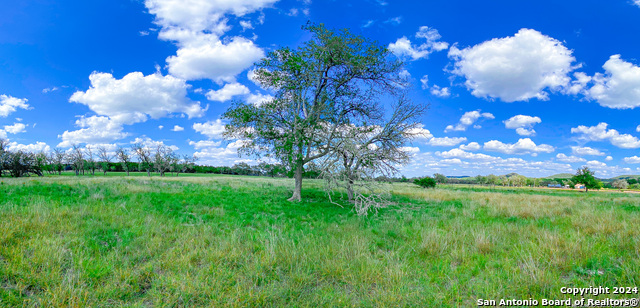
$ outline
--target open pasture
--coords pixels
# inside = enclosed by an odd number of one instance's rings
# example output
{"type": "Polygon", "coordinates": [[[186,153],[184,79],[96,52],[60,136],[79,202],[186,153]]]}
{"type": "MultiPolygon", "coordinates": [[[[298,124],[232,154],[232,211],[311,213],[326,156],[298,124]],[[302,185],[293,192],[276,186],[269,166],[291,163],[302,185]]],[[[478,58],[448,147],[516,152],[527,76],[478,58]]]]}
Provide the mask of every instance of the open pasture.
{"type": "Polygon", "coordinates": [[[640,286],[640,196],[635,194],[517,189],[470,188],[447,186],[427,191],[409,183],[392,183],[392,205],[366,217],[358,216],[350,209],[330,204],[319,182],[305,181],[302,203],[287,202],[294,184],[290,179],[227,176],[173,177],[60,177],[0,179],[0,306],[54,307],[271,306],[419,306],[442,307],[475,306],[477,299],[515,298],[519,299],[568,298],[559,291],[562,286],[640,286]]]}

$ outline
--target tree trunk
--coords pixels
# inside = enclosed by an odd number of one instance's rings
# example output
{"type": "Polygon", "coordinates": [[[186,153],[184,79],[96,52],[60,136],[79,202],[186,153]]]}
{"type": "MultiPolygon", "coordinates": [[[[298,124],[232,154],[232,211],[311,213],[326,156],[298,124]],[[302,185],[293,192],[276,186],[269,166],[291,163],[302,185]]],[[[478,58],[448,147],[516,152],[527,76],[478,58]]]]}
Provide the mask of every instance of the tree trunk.
{"type": "Polygon", "coordinates": [[[150,173],[150,169],[145,170],[147,171],[147,175],[150,177],[151,176],[150,173]]]}
{"type": "Polygon", "coordinates": [[[300,202],[301,200],[302,177],[303,171],[303,167],[304,163],[301,161],[296,162],[294,177],[295,181],[295,186],[292,197],[289,198],[288,201],[293,201],[300,202]]]}
{"type": "Polygon", "coordinates": [[[129,171],[127,168],[126,173],[126,175],[129,176],[129,171]]]}
{"type": "Polygon", "coordinates": [[[347,183],[347,187],[348,200],[349,202],[353,202],[354,200],[354,195],[353,184],[354,184],[353,180],[349,179],[347,183]]]}

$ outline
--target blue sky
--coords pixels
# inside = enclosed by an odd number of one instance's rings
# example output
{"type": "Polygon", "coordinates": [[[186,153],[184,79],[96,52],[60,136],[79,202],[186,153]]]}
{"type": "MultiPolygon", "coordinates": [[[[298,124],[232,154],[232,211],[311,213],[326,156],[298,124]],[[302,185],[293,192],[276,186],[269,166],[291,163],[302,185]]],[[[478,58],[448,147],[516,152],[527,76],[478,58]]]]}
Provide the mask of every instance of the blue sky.
{"type": "Polygon", "coordinates": [[[229,165],[244,161],[255,163],[254,157],[237,157],[238,142],[221,140],[224,123],[218,119],[234,98],[256,103],[269,98],[270,93],[251,82],[252,65],[268,52],[282,46],[295,47],[310,37],[299,28],[308,20],[351,31],[376,40],[406,62],[406,72],[412,79],[411,99],[431,105],[423,120],[422,136],[405,148],[413,154],[413,162],[401,169],[406,176],[430,175],[437,172],[449,175],[505,174],[514,171],[531,177],[573,171],[586,164],[601,177],[640,173],[640,22],[640,0],[588,1],[417,1],[413,3],[378,0],[362,1],[195,0],[51,1],[3,1],[0,23],[0,138],[8,139],[13,150],[47,151],[55,147],[102,145],[110,149],[139,142],[152,146],[161,142],[181,153],[198,155],[200,164],[229,165]]]}

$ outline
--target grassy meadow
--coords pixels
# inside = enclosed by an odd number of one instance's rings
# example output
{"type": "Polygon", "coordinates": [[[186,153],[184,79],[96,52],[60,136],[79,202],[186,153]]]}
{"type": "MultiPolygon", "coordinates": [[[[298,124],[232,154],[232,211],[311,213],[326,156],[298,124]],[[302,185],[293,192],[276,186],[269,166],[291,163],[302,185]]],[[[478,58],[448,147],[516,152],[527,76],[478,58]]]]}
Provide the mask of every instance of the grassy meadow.
{"type": "MultiPolygon", "coordinates": [[[[619,286],[640,286],[640,195],[612,192],[580,192],[525,189],[498,189],[446,186],[428,190],[404,182],[391,185],[393,204],[366,218],[330,203],[319,182],[305,180],[302,203],[289,203],[293,180],[230,176],[131,177],[97,176],[0,179],[0,307],[175,307],[208,306],[277,307],[287,305],[301,307],[384,306],[473,307],[479,298],[562,299],[569,297],[560,293],[560,287],[619,286]]],[[[610,298],[630,298],[611,294],[610,298]]]]}

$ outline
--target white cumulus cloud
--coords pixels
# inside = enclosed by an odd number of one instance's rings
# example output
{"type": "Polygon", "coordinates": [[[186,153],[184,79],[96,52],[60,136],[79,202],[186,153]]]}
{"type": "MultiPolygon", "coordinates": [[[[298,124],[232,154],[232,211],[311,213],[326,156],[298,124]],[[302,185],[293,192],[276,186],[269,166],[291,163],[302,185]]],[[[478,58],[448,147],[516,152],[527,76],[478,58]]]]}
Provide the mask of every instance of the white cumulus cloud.
{"type": "Polygon", "coordinates": [[[499,152],[507,154],[529,154],[536,155],[541,152],[550,153],[554,151],[554,147],[545,144],[537,145],[529,138],[519,139],[515,144],[508,144],[501,142],[497,140],[492,140],[485,143],[484,144],[483,148],[488,151],[492,151],[499,152]]]}
{"type": "Polygon", "coordinates": [[[640,107],[640,67],[620,59],[620,55],[612,55],[608,61],[604,63],[605,74],[596,73],[593,79],[594,85],[586,91],[589,98],[595,99],[601,106],[618,109],[630,109],[640,107]]]}
{"type": "Polygon", "coordinates": [[[506,128],[511,129],[515,129],[517,134],[524,136],[531,136],[535,135],[535,131],[533,128],[534,124],[541,123],[541,119],[537,116],[535,117],[524,115],[517,115],[512,117],[504,122],[506,128]]]}
{"type": "Polygon", "coordinates": [[[433,85],[431,88],[430,92],[431,94],[436,96],[445,98],[451,96],[451,93],[449,88],[447,87],[441,87],[437,85],[433,85]]]}
{"type": "Polygon", "coordinates": [[[481,149],[481,146],[476,142],[470,142],[469,144],[465,145],[461,145],[458,147],[462,150],[469,151],[476,151],[481,149]]]}
{"type": "Polygon", "coordinates": [[[221,145],[221,141],[203,140],[199,140],[201,141],[189,141],[189,145],[193,146],[196,149],[208,148],[213,147],[217,147],[221,145]]]}
{"type": "Polygon", "coordinates": [[[633,157],[626,157],[622,160],[626,163],[631,164],[640,164],[640,157],[636,156],[631,156],[633,157]]]}
{"type": "Polygon", "coordinates": [[[167,63],[169,67],[169,72],[173,75],[187,80],[210,79],[218,83],[225,82],[234,82],[236,75],[242,72],[259,60],[264,57],[264,51],[249,40],[241,37],[233,37],[230,42],[226,43],[216,39],[202,39],[196,44],[189,44],[179,49],[176,55],[167,58],[167,63]]]}
{"type": "Polygon", "coordinates": [[[172,28],[177,27],[199,31],[212,31],[220,28],[219,22],[224,22],[223,18],[225,14],[232,14],[236,16],[242,16],[269,6],[278,1],[276,0],[236,0],[232,1],[226,0],[146,0],[145,5],[151,14],[156,16],[156,23],[166,28],[172,28]]]}
{"type": "Polygon", "coordinates": [[[446,158],[452,158],[467,159],[479,161],[494,161],[502,158],[500,158],[480,153],[470,153],[460,149],[450,149],[452,150],[441,152],[436,152],[436,155],[446,158]]]}
{"type": "Polygon", "coordinates": [[[237,83],[231,83],[223,85],[225,86],[217,91],[211,90],[205,95],[209,100],[223,102],[227,101],[231,99],[235,96],[241,95],[245,95],[250,93],[249,89],[245,86],[241,84],[237,83]]]}
{"type": "Polygon", "coordinates": [[[163,76],[158,73],[145,76],[139,72],[133,72],[128,74],[121,79],[114,78],[111,74],[94,72],[90,75],[91,87],[86,91],[77,91],[71,96],[70,101],[86,105],[100,116],[107,116],[118,123],[129,124],[146,121],[150,117],[156,119],[167,116],[173,113],[185,113],[189,118],[202,116],[206,109],[202,108],[199,102],[191,101],[187,96],[187,90],[188,86],[184,80],[169,75],[163,76]]]}
{"type": "Polygon", "coordinates": [[[66,131],[57,137],[63,140],[57,145],[60,147],[70,147],[75,144],[90,144],[107,143],[127,137],[128,133],[122,132],[123,128],[121,123],[118,123],[104,116],[93,116],[89,117],[82,117],[75,122],[76,126],[80,127],[81,129],[73,131],[66,131]]]}
{"type": "Polygon", "coordinates": [[[26,125],[22,123],[15,123],[12,125],[5,125],[3,131],[7,133],[14,134],[16,134],[21,133],[26,131],[26,125]]]}
{"type": "Polygon", "coordinates": [[[587,166],[591,167],[600,168],[608,166],[606,165],[608,164],[599,161],[593,160],[587,162],[587,166]]]}
{"type": "Polygon", "coordinates": [[[423,25],[415,35],[416,40],[425,40],[425,42],[419,45],[415,45],[405,36],[396,40],[396,42],[389,44],[388,49],[397,56],[400,57],[410,58],[412,60],[417,60],[421,58],[426,58],[431,53],[447,49],[450,45],[445,42],[439,41],[441,37],[437,30],[423,25]]]}
{"type": "Polygon", "coordinates": [[[556,155],[557,160],[563,162],[573,163],[580,162],[585,162],[586,160],[586,159],[575,156],[567,156],[566,154],[560,153],[556,155]]]}
{"type": "Polygon", "coordinates": [[[253,29],[253,26],[251,22],[249,21],[240,21],[239,23],[243,29],[244,32],[244,30],[253,29]]]}
{"type": "Polygon", "coordinates": [[[589,127],[582,125],[571,129],[572,133],[582,134],[578,137],[583,140],[596,141],[604,141],[606,140],[616,147],[628,149],[635,148],[640,148],[640,139],[629,134],[620,134],[616,129],[607,129],[608,125],[607,123],[602,122],[597,125],[589,127]]]}
{"type": "Polygon", "coordinates": [[[434,138],[429,139],[428,144],[434,146],[454,146],[467,141],[467,137],[444,137],[438,138],[440,137],[434,137],[434,138]]]}
{"type": "Polygon", "coordinates": [[[571,50],[567,49],[560,41],[545,35],[535,30],[522,28],[513,37],[498,38],[470,47],[461,50],[453,46],[449,52],[449,57],[455,60],[453,73],[466,79],[465,84],[474,96],[484,98],[497,98],[505,102],[524,101],[534,98],[541,100],[548,100],[548,90],[561,90],[570,84],[571,78],[567,75],[575,68],[571,65],[575,60],[571,50]]]}
{"type": "MultiPolygon", "coordinates": [[[[221,39],[224,34],[231,29],[227,15],[242,16],[270,6],[278,0],[241,0],[235,1],[219,0],[146,0],[145,5],[151,14],[155,15],[155,23],[161,26],[160,39],[176,42],[179,48],[175,56],[167,57],[169,72],[175,76],[188,80],[209,79],[219,83],[224,82],[234,82],[236,76],[264,56],[264,52],[250,40],[239,36],[221,39]]],[[[240,20],[239,25],[245,30],[252,27],[250,20],[240,20]]]]}
{"type": "Polygon", "coordinates": [[[406,153],[411,154],[416,154],[420,152],[420,149],[417,147],[411,147],[405,146],[407,147],[401,147],[398,149],[406,153]]]}
{"type": "Polygon", "coordinates": [[[196,131],[210,138],[221,139],[223,134],[225,130],[225,124],[219,119],[214,121],[210,121],[203,123],[194,123],[192,128],[196,131]]]}
{"type": "Polygon", "coordinates": [[[28,109],[30,108],[26,101],[29,101],[25,98],[18,98],[6,95],[2,94],[4,95],[0,95],[0,117],[6,117],[10,114],[14,112],[18,109],[28,109]]]}
{"type": "Polygon", "coordinates": [[[606,154],[605,153],[593,148],[589,147],[572,146],[571,148],[573,154],[582,156],[586,155],[599,156],[603,156],[606,154]]]}
{"type": "Polygon", "coordinates": [[[180,125],[175,125],[173,129],[170,130],[175,132],[184,131],[184,127],[178,126],[180,125]]]}
{"type": "Polygon", "coordinates": [[[571,81],[571,85],[564,89],[564,93],[573,95],[580,94],[588,95],[587,91],[588,85],[594,79],[583,72],[575,72],[573,75],[575,79],[571,81]]]}
{"type": "Polygon", "coordinates": [[[42,152],[47,153],[51,151],[50,146],[43,142],[37,142],[33,144],[20,144],[16,142],[10,142],[8,145],[8,150],[14,152],[20,151],[33,153],[37,153],[42,152]]]}
{"type": "Polygon", "coordinates": [[[482,118],[493,119],[495,118],[493,114],[489,113],[480,113],[480,109],[475,111],[470,111],[463,114],[459,121],[456,125],[449,125],[445,128],[445,132],[454,131],[466,131],[467,127],[475,123],[478,119],[482,118]]]}

